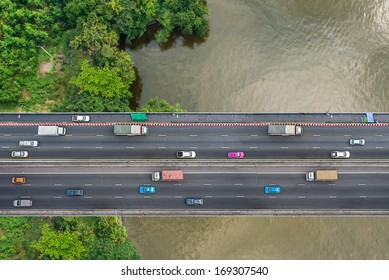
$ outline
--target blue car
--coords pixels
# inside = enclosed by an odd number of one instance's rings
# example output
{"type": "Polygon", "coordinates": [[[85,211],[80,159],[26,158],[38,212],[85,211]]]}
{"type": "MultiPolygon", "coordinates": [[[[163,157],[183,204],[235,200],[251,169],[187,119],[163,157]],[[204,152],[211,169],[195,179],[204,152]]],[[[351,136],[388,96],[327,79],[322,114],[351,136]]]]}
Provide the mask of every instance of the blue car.
{"type": "Polygon", "coordinates": [[[277,194],[281,193],[281,187],[277,185],[268,185],[264,187],[264,192],[267,194],[277,194]]]}
{"type": "Polygon", "coordinates": [[[147,186],[140,186],[139,189],[139,193],[142,194],[150,194],[155,193],[155,187],[150,185],[145,185],[147,186]]]}
{"type": "Polygon", "coordinates": [[[66,192],[67,196],[83,196],[84,192],[82,189],[68,189],[66,192]]]}

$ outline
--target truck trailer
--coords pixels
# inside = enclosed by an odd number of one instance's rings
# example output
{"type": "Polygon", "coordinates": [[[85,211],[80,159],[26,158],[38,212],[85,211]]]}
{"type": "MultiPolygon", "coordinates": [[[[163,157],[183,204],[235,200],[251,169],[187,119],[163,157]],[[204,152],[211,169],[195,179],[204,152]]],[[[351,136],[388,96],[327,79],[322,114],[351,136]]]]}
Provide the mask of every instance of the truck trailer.
{"type": "Polygon", "coordinates": [[[152,181],[181,181],[184,179],[184,175],[182,170],[164,170],[160,172],[153,172],[152,175],[152,181]]]}
{"type": "Polygon", "coordinates": [[[147,135],[148,135],[149,131],[147,126],[141,125],[114,125],[114,135],[132,136],[147,135]]]}
{"type": "Polygon", "coordinates": [[[66,135],[66,129],[65,127],[55,126],[38,126],[38,135],[43,136],[62,136],[66,135]]]}
{"type": "Polygon", "coordinates": [[[303,133],[303,131],[302,126],[292,125],[269,125],[268,128],[268,135],[275,136],[289,136],[302,135],[303,133]]]}
{"type": "Polygon", "coordinates": [[[309,181],[323,182],[328,181],[337,181],[338,179],[338,174],[337,170],[317,170],[315,171],[311,171],[306,173],[306,180],[309,181]]]}

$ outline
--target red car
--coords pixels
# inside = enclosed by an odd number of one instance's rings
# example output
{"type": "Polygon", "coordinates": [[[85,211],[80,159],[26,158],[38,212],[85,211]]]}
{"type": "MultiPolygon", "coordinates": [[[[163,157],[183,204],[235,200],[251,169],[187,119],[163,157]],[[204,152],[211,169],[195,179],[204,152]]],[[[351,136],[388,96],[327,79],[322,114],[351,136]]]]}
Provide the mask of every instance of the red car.
{"type": "Polygon", "coordinates": [[[243,159],[245,157],[245,153],[243,152],[228,152],[228,158],[238,158],[243,159]]]}

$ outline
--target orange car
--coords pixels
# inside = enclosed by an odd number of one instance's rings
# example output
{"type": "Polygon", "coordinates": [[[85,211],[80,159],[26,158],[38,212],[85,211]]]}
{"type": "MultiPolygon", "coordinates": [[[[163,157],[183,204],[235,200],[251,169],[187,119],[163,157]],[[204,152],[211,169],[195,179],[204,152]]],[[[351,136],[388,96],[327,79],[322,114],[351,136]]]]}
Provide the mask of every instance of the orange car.
{"type": "Polygon", "coordinates": [[[12,177],[11,183],[12,182],[14,184],[25,184],[27,180],[26,179],[25,177],[12,177]]]}

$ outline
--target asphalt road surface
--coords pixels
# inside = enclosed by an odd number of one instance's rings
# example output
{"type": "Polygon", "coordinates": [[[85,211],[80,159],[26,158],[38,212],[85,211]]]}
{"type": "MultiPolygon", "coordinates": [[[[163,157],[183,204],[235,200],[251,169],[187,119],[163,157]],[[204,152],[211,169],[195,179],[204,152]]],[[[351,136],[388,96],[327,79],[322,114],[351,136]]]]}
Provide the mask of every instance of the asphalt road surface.
{"type": "MultiPolygon", "coordinates": [[[[341,171],[337,182],[305,182],[305,173],[298,171],[273,171],[269,172],[233,171],[229,169],[218,171],[185,171],[184,182],[151,182],[151,172],[125,171],[120,172],[110,171],[90,172],[87,167],[81,169],[77,172],[68,171],[62,172],[58,170],[30,172],[26,169],[22,169],[18,172],[14,168],[10,174],[1,174],[0,203],[0,209],[12,209],[12,200],[21,198],[32,199],[34,203],[32,209],[148,209],[153,210],[188,209],[184,202],[185,197],[204,198],[204,206],[189,207],[190,210],[235,209],[247,210],[255,209],[386,209],[389,205],[389,193],[388,186],[389,172],[381,171],[377,173],[373,171],[341,171]],[[153,194],[139,194],[138,189],[140,185],[154,185],[157,191],[153,194]],[[281,185],[281,194],[264,194],[265,185],[281,185]],[[66,189],[84,189],[84,197],[70,197],[66,196],[66,189]],[[27,183],[23,185],[13,185],[10,180],[14,176],[23,176],[27,178],[27,183]]],[[[22,211],[25,209],[16,209],[22,211]]]]}
{"type": "Polygon", "coordinates": [[[387,127],[333,127],[325,126],[321,127],[309,126],[304,127],[304,135],[284,137],[267,135],[267,126],[253,127],[229,126],[201,127],[195,126],[180,127],[150,126],[150,134],[146,136],[113,136],[113,126],[67,126],[67,135],[55,137],[37,135],[37,126],[3,126],[0,132],[0,158],[4,160],[9,159],[12,150],[29,150],[29,159],[174,159],[177,151],[182,150],[192,150],[197,152],[197,159],[225,159],[229,151],[244,151],[247,159],[330,159],[330,152],[336,150],[341,151],[348,150],[351,154],[350,159],[389,159],[389,131],[387,127]],[[41,143],[38,148],[25,148],[17,146],[20,140],[37,140],[41,143]],[[365,138],[366,146],[350,146],[348,142],[352,138],[356,139],[365,138]]]}

